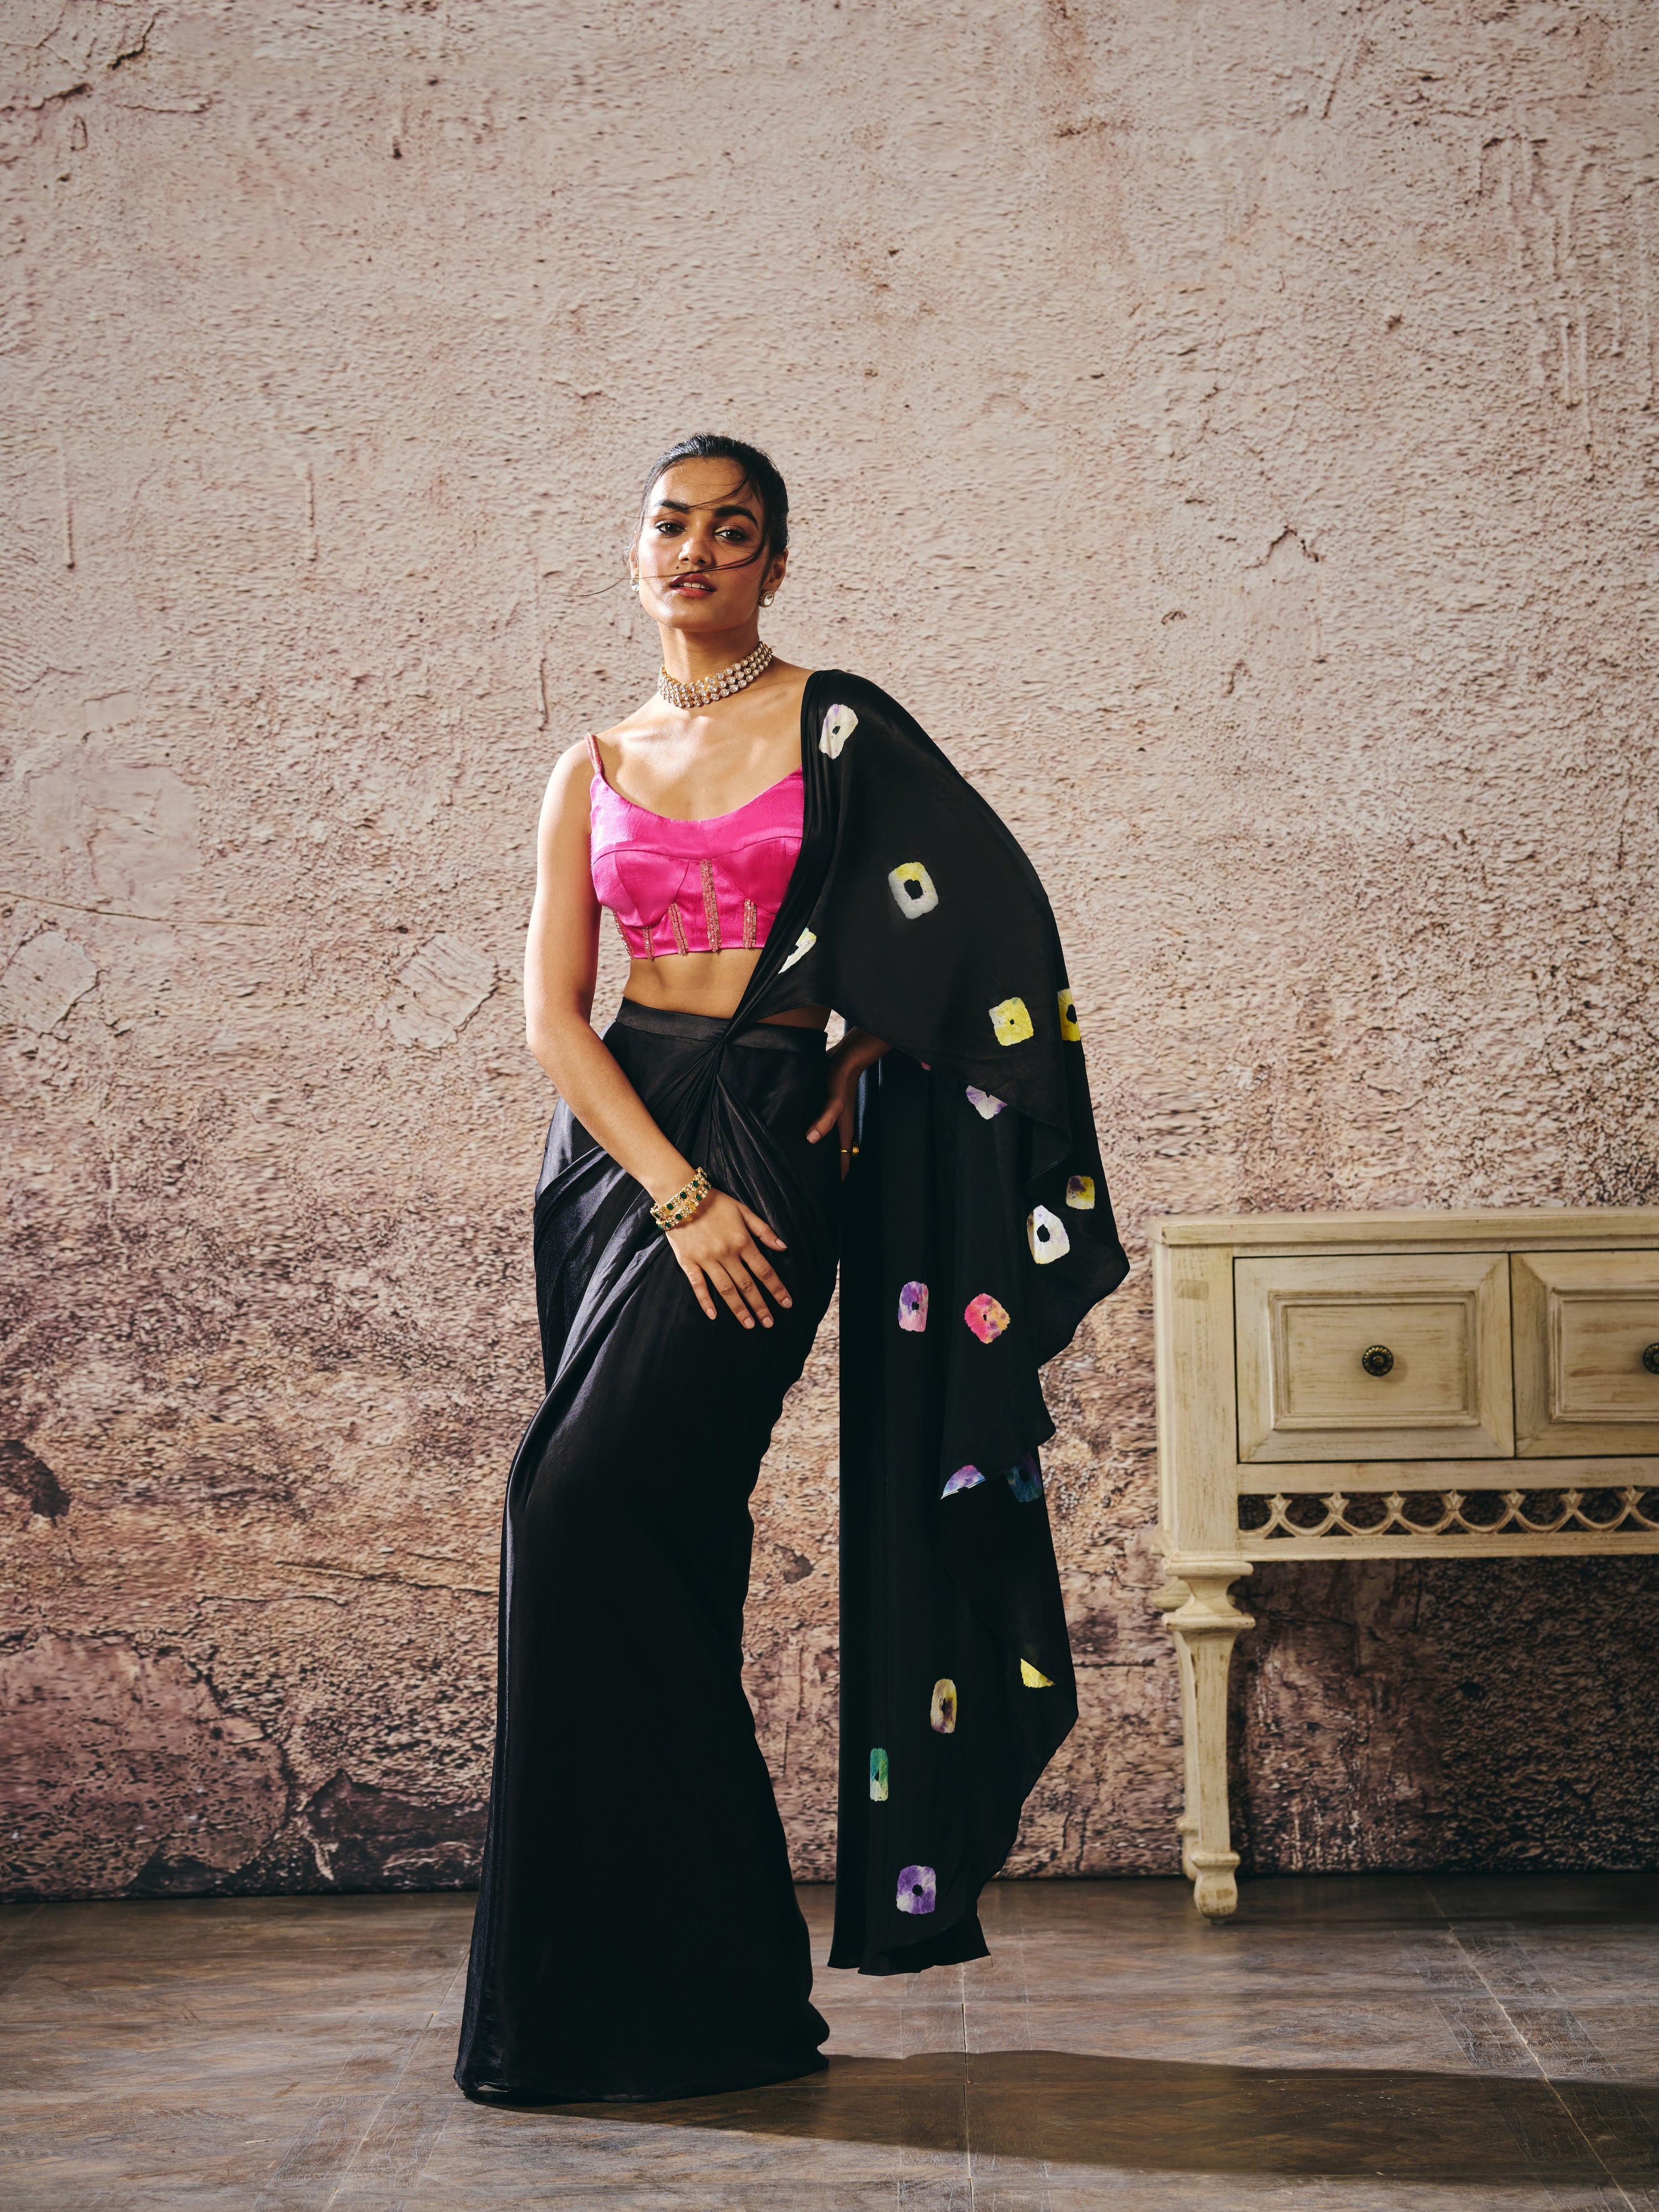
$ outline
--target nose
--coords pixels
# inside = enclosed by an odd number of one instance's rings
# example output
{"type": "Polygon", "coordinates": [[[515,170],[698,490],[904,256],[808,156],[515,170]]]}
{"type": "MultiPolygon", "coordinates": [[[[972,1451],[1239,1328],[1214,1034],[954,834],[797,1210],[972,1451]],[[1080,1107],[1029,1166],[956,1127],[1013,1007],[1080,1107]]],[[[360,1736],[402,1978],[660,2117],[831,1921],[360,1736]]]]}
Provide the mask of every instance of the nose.
{"type": "Polygon", "coordinates": [[[711,541],[703,531],[700,530],[694,535],[689,535],[682,541],[677,558],[678,564],[697,568],[707,568],[714,565],[714,552],[711,541]]]}

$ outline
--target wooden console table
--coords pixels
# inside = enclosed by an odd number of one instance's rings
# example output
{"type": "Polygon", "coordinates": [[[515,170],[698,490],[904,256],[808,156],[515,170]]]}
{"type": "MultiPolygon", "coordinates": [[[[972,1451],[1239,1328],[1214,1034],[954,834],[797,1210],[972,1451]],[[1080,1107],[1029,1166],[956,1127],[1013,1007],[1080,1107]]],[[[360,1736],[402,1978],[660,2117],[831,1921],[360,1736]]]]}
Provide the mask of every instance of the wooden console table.
{"type": "Polygon", "coordinates": [[[1231,1602],[1231,1586],[1263,1559],[1615,1553],[1659,1550],[1659,1206],[1636,1209],[1271,1215],[1159,1220],[1152,1238],[1161,1511],[1156,1540],[1170,1577],[1155,1596],[1178,1646],[1185,1751],[1182,1864],[1201,1913],[1223,1917],[1237,1907],[1226,1772],[1227,1678],[1233,1642],[1255,1623],[1231,1602]]]}

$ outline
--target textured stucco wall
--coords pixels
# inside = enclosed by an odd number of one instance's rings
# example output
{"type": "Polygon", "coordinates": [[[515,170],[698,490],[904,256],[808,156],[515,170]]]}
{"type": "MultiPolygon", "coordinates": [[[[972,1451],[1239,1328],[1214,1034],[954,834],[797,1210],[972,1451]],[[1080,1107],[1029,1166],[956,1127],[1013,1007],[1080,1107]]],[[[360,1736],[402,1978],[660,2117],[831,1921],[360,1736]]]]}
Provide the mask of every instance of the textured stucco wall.
{"type": "MultiPolygon", "coordinates": [[[[359,0],[10,0],[3,15],[3,780],[0,981],[11,1167],[0,1440],[9,1846],[23,1886],[49,1892],[458,1881],[474,1863],[489,1734],[496,1521],[507,1454],[537,1396],[526,1214],[548,1094],[522,1043],[515,983],[538,796],[556,751],[641,696],[653,665],[617,560],[637,471],[660,441],[707,422],[764,440],[798,496],[796,562],[771,635],[799,659],[854,665],[899,693],[1016,827],[1055,897],[1089,1042],[1105,1153],[1138,1266],[1053,1371],[1052,1495],[1084,1675],[1085,1722],[1035,1798],[1017,1865],[1035,1872],[1167,1870],[1179,1778],[1168,1639],[1149,1608],[1152,1431],[1144,1223],[1172,1209],[1621,1201],[1654,1196],[1652,599],[1638,479],[1655,410],[1653,21],[1644,1],[1024,0],[981,5],[359,0]]],[[[1253,1865],[1632,1863],[1652,1855],[1659,1574],[1622,1561],[1264,1573],[1239,1682],[1241,1808],[1253,1865]]],[[[833,1343],[793,1398],[763,1480],[750,1629],[755,1698],[803,1871],[830,1864],[835,1676],[833,1343]]]]}

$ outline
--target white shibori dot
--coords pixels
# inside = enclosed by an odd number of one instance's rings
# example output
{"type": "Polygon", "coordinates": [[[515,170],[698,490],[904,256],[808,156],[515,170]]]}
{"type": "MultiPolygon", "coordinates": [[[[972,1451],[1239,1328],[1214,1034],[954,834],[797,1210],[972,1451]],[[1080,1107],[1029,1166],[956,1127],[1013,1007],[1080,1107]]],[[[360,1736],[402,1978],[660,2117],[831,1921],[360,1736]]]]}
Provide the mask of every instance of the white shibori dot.
{"type": "Polygon", "coordinates": [[[1039,1204],[1027,1218],[1028,1241],[1033,1259],[1039,1266],[1048,1264],[1065,1255],[1069,1251],[1069,1237],[1064,1224],[1056,1214],[1039,1204]]]}
{"type": "Polygon", "coordinates": [[[939,904],[939,895],[927,868],[919,861],[902,863],[890,872],[887,879],[896,903],[907,918],[915,918],[932,913],[939,904]]]}
{"type": "Polygon", "coordinates": [[[836,704],[830,708],[823,723],[819,740],[819,750],[832,760],[838,757],[847,740],[857,727],[858,719],[854,712],[846,705],[836,704]]]}

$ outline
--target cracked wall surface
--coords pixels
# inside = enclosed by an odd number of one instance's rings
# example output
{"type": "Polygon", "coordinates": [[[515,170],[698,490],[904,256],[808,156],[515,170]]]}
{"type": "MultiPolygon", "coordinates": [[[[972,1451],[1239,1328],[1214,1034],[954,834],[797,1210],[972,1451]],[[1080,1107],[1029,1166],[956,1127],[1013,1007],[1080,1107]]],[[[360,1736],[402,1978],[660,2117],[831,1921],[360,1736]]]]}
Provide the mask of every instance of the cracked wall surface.
{"type": "MultiPolygon", "coordinates": [[[[50,1895],[459,1883],[475,1869],[493,1714],[495,1544],[507,1458],[538,1392],[528,1217],[549,1093],[523,1042],[516,986],[539,793],[556,752],[641,696],[654,665],[619,560],[641,468],[686,428],[728,427],[772,448],[797,500],[794,564],[769,635],[795,659],[859,668],[899,695],[1015,827],[1056,902],[1134,1273],[1051,1369],[1050,1494],[1083,1681],[1084,1721],[1034,1796],[1014,1865],[1030,1873],[1170,1871],[1180,1764],[1171,1658],[1157,1614],[1146,1222],[1170,1210],[1630,1202],[1655,1198],[1653,604],[1640,478],[1655,423],[1653,17],[1637,0],[1014,0],[1011,6],[659,3],[12,1],[0,25],[5,536],[0,552],[0,999],[9,1166],[0,1413],[2,1821],[13,1889],[50,1895]]],[[[1653,1561],[1279,1566],[1255,1577],[1235,1692],[1246,1868],[1643,1864],[1659,1835],[1650,1674],[1659,1640],[1653,1561]]],[[[750,1684],[801,1873],[831,1865],[836,1666],[834,1329],[788,1405],[758,1493],[750,1684]]]]}

